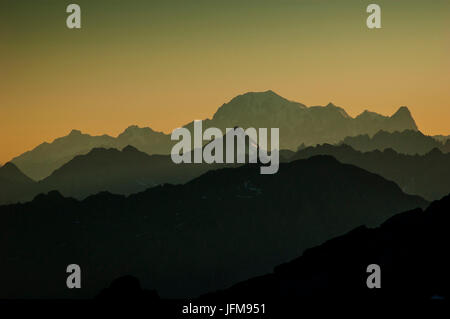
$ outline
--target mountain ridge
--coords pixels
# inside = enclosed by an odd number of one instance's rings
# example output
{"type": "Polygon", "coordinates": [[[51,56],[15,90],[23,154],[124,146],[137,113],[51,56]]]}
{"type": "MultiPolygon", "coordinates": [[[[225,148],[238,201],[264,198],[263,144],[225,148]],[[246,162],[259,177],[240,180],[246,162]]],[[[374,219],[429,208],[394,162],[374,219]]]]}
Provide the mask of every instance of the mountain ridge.
{"type": "Polygon", "coordinates": [[[306,251],[300,256],[290,261],[276,266],[270,273],[240,282],[227,289],[205,294],[196,302],[212,302],[220,300],[249,301],[247,299],[275,301],[281,302],[284,307],[297,310],[292,304],[293,300],[323,301],[366,301],[370,304],[389,301],[391,307],[393,302],[406,301],[409,305],[411,301],[428,302],[448,299],[450,295],[449,285],[450,279],[448,274],[449,260],[443,253],[447,248],[449,239],[447,229],[449,222],[450,194],[438,201],[434,201],[426,210],[418,209],[406,211],[389,218],[378,227],[374,228],[360,226],[341,236],[336,237],[306,251]],[[369,275],[366,270],[367,266],[374,263],[381,268],[381,289],[368,289],[365,280],[369,275]]]}
{"type": "Polygon", "coordinates": [[[437,200],[450,193],[450,153],[443,153],[440,149],[436,148],[423,155],[410,155],[398,153],[394,150],[389,148],[382,151],[376,150],[368,152],[357,151],[350,146],[344,144],[338,145],[323,144],[318,146],[305,148],[292,155],[288,160],[292,160],[308,158],[312,156],[323,155],[327,155],[332,156],[342,163],[346,163],[354,165],[366,170],[380,175],[388,180],[392,180],[400,186],[405,193],[419,195],[429,200],[437,200]]]}
{"type": "Polygon", "coordinates": [[[95,295],[110,279],[126,272],[142,278],[144,287],[153,286],[163,295],[172,297],[194,296],[206,291],[216,290],[253,276],[266,273],[274,266],[298,256],[304,249],[317,245],[330,238],[344,233],[361,224],[377,225],[397,212],[427,206],[428,202],[419,197],[404,194],[396,184],[352,165],[340,163],[330,156],[319,156],[282,164],[277,175],[260,175],[258,165],[246,165],[234,168],[221,168],[202,175],[183,185],[164,184],[127,196],[102,192],[82,200],[63,197],[57,191],[38,196],[30,203],[0,206],[0,233],[4,237],[0,244],[0,256],[2,263],[0,298],[17,296],[78,298],[95,295]],[[85,281],[83,289],[67,289],[64,283],[66,279],[64,270],[74,259],[97,280],[85,281]]]}
{"type": "Polygon", "coordinates": [[[441,149],[443,152],[447,152],[449,141],[445,144],[431,136],[428,136],[417,130],[405,130],[401,132],[397,131],[391,132],[381,130],[372,136],[367,134],[354,136],[345,137],[340,143],[350,145],[355,149],[363,152],[367,152],[377,150],[384,150],[390,148],[399,153],[413,155],[418,154],[423,155],[431,151],[432,149],[437,148],[441,149]]]}
{"type": "MultiPolygon", "coordinates": [[[[218,108],[211,118],[205,119],[203,123],[203,128],[216,127],[223,130],[230,127],[280,128],[280,148],[295,150],[300,144],[311,145],[326,143],[336,143],[348,136],[355,136],[363,133],[372,135],[382,129],[389,131],[410,129],[418,130],[410,112],[406,107],[402,107],[390,117],[381,115],[376,117],[358,116],[353,118],[342,108],[330,103],[325,106],[312,106],[308,107],[301,103],[291,101],[270,90],[263,92],[248,92],[235,97],[218,108]]],[[[94,147],[111,147],[119,149],[131,144],[140,150],[149,154],[169,154],[171,149],[175,142],[170,140],[170,135],[162,132],[158,132],[148,127],[139,127],[132,124],[116,137],[112,137],[108,135],[91,136],[78,130],[73,130],[66,136],[55,139],[52,143],[44,142],[35,148],[16,157],[12,160],[25,174],[36,180],[40,180],[48,176],[56,169],[77,155],[86,154],[94,147]]],[[[183,126],[192,130],[193,121],[183,126]]]]}

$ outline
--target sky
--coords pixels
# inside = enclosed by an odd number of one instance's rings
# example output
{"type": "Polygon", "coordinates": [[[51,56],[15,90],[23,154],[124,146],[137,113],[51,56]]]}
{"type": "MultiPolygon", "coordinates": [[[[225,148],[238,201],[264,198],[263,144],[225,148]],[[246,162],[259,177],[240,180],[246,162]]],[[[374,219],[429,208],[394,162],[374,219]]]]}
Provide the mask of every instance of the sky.
{"type": "Polygon", "coordinates": [[[210,118],[220,105],[245,92],[272,90],[284,97],[308,105],[325,105],[330,102],[343,107],[353,117],[367,109],[390,116],[401,106],[408,105],[421,131],[430,135],[450,133],[450,0],[370,0],[232,0],[184,1],[52,0],[0,0],[0,164],[5,162],[45,141],[49,142],[76,129],[94,135],[108,134],[115,136],[131,125],[147,126],[166,133],[194,119],[210,118]],[[82,28],[78,30],[66,28],[66,6],[76,2],[81,8],[82,28]],[[366,8],[372,2],[381,6],[382,29],[368,29],[366,8]]]}

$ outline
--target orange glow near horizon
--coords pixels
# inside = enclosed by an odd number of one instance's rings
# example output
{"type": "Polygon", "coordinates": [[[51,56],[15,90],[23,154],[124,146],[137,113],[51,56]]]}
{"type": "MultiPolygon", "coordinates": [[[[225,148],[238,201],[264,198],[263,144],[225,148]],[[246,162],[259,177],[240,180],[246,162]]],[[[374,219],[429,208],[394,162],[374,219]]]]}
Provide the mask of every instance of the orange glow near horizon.
{"type": "Polygon", "coordinates": [[[420,130],[427,135],[450,134],[450,3],[446,1],[379,1],[383,11],[383,29],[369,31],[364,24],[367,14],[359,2],[348,0],[342,8],[333,2],[296,1],[259,1],[257,9],[234,2],[215,4],[203,2],[197,6],[190,5],[182,10],[165,7],[154,8],[146,2],[132,1],[128,12],[115,2],[109,7],[78,0],[84,12],[83,28],[77,31],[69,30],[64,25],[65,13],[64,6],[46,5],[41,16],[35,2],[27,2],[28,6],[9,3],[10,17],[0,17],[0,135],[0,163],[4,163],[45,141],[50,142],[74,129],[93,135],[117,135],[130,125],[148,126],[155,130],[168,132],[195,119],[210,118],[219,107],[237,95],[247,92],[272,90],[285,98],[308,105],[325,105],[330,101],[342,107],[353,117],[367,109],[385,115],[391,115],[402,105],[408,106],[420,130]],[[43,16],[46,20],[40,24],[38,19],[43,16]]]}

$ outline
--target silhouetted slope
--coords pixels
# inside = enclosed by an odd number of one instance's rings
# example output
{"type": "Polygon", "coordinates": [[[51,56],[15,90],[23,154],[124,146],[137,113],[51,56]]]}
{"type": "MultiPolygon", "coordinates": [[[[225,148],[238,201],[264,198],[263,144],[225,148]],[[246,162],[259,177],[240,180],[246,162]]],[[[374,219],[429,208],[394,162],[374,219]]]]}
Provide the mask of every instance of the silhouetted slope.
{"type": "Polygon", "coordinates": [[[26,174],[37,181],[42,179],[49,175],[56,169],[77,155],[88,153],[94,147],[114,147],[114,138],[106,135],[100,136],[92,136],[87,134],[83,134],[77,130],[72,130],[69,135],[56,139],[51,143],[44,142],[32,150],[24,153],[11,161],[16,165],[26,174]]]}
{"type": "Polygon", "coordinates": [[[78,156],[66,164],[39,183],[40,192],[47,192],[51,190],[58,190],[64,195],[79,198],[84,198],[89,195],[104,191],[126,195],[139,192],[162,183],[170,183],[175,184],[184,183],[211,169],[217,168],[217,165],[186,164],[177,165],[172,162],[170,155],[149,155],[139,151],[131,146],[127,146],[123,150],[95,148],[87,154],[78,156]]]}
{"type": "Polygon", "coordinates": [[[398,184],[405,193],[419,195],[429,200],[437,200],[450,193],[450,153],[444,154],[438,149],[434,149],[425,155],[411,155],[399,154],[391,149],[386,149],[384,152],[378,151],[367,152],[363,153],[355,150],[352,147],[345,145],[334,146],[326,144],[318,146],[306,148],[297,152],[291,159],[303,159],[318,155],[329,155],[334,157],[341,162],[352,164],[379,175],[398,184]]]}
{"type": "Polygon", "coordinates": [[[371,229],[361,226],[342,236],[332,239],[321,245],[305,251],[301,257],[276,267],[273,273],[239,283],[229,289],[203,296],[207,299],[233,300],[233,302],[240,300],[259,300],[286,300],[285,306],[292,307],[288,304],[293,300],[300,302],[317,298],[323,302],[333,300],[345,300],[355,302],[360,299],[371,298],[372,303],[377,301],[373,299],[397,301],[405,300],[429,300],[433,298],[450,299],[450,260],[446,253],[449,244],[448,227],[450,220],[450,195],[441,200],[434,202],[424,211],[417,209],[399,214],[389,219],[377,228],[371,229]],[[381,289],[368,289],[366,285],[367,274],[366,269],[369,264],[378,264],[381,268],[381,289]]]}
{"type": "Polygon", "coordinates": [[[393,132],[380,131],[371,137],[367,135],[351,136],[345,138],[342,143],[352,146],[355,149],[364,152],[376,150],[384,150],[390,148],[399,153],[415,155],[416,154],[425,154],[436,148],[442,148],[443,144],[432,137],[424,135],[420,131],[410,130],[406,130],[401,132],[393,132]]]}
{"type": "Polygon", "coordinates": [[[360,131],[371,130],[366,134],[372,135],[379,131],[377,128],[385,127],[382,129],[389,132],[402,131],[408,129],[413,130],[417,130],[417,126],[408,108],[404,106],[402,106],[389,118],[367,110],[360,114],[356,118],[358,124],[358,128],[360,131]]]}
{"type": "Polygon", "coordinates": [[[16,165],[29,176],[36,180],[41,180],[50,175],[52,172],[71,160],[76,156],[86,154],[95,148],[114,148],[121,149],[128,145],[132,145],[138,148],[142,151],[154,154],[165,154],[170,153],[170,136],[154,131],[149,128],[140,128],[136,126],[130,126],[116,138],[107,135],[97,136],[92,136],[88,134],[84,134],[77,130],[72,130],[70,134],[64,137],[58,138],[51,143],[43,143],[34,149],[23,154],[13,159],[12,162],[16,165]]]}
{"type": "Polygon", "coordinates": [[[10,162],[9,162],[4,165],[5,166],[0,167],[0,179],[5,182],[17,183],[24,184],[30,184],[34,183],[34,181],[23,173],[17,168],[17,166],[10,162]]]}
{"type": "Polygon", "coordinates": [[[128,128],[116,138],[116,148],[122,149],[124,147],[130,145],[148,154],[170,154],[171,147],[175,143],[170,140],[170,135],[155,131],[149,127],[145,127],[141,128],[135,125],[128,127],[128,128]]]}
{"type": "MultiPolygon", "coordinates": [[[[139,192],[156,185],[166,183],[177,184],[184,183],[208,171],[222,167],[233,167],[243,164],[208,164],[204,163],[196,164],[174,164],[170,155],[149,155],[131,146],[127,146],[122,151],[112,148],[107,149],[101,148],[95,148],[85,155],[79,155],[58,169],[45,179],[34,184],[34,188],[18,188],[11,199],[7,198],[6,193],[0,204],[21,201],[28,201],[40,193],[46,193],[52,190],[58,190],[62,195],[82,199],[89,195],[104,191],[126,195],[139,192]]],[[[245,158],[248,163],[248,144],[252,144],[251,151],[257,152],[257,145],[246,136],[246,149],[245,158]]],[[[227,139],[223,140],[223,159],[225,160],[227,152],[225,148],[227,139]]],[[[236,158],[238,153],[235,146],[234,150],[235,158],[234,162],[237,162],[236,158]]],[[[194,159],[191,152],[190,158],[192,163],[194,159]]]]}
{"type": "Polygon", "coordinates": [[[119,278],[113,281],[109,287],[104,289],[96,296],[96,300],[101,301],[108,301],[115,300],[119,302],[145,302],[149,306],[155,306],[150,303],[154,302],[155,303],[159,301],[160,299],[156,291],[154,290],[143,290],[138,279],[132,276],[127,275],[119,278]]]}
{"type": "MultiPolygon", "coordinates": [[[[336,143],[348,136],[363,134],[373,135],[380,130],[390,131],[417,130],[417,127],[407,107],[402,107],[391,117],[381,115],[367,111],[355,118],[350,117],[343,108],[336,106],[331,103],[325,106],[317,106],[307,107],[300,103],[290,101],[278,95],[272,91],[264,92],[250,92],[233,98],[230,102],[223,104],[211,118],[204,121],[204,130],[208,127],[219,127],[225,134],[225,129],[239,126],[245,128],[251,127],[258,128],[280,128],[280,148],[296,150],[299,144],[312,145],[326,143],[336,143]]],[[[93,136],[74,130],[67,136],[59,138],[50,143],[44,143],[32,150],[17,157],[12,160],[24,173],[36,180],[40,180],[48,176],[55,170],[78,155],[86,154],[94,148],[115,148],[120,149],[129,145],[149,154],[169,154],[172,147],[176,142],[170,140],[170,135],[155,131],[148,127],[140,128],[134,125],[129,127],[122,133],[115,138],[107,135],[93,136]]],[[[193,133],[192,122],[184,126],[193,133]]]]}
{"type": "Polygon", "coordinates": [[[93,296],[112,279],[128,273],[141,278],[143,287],[155,289],[163,296],[189,296],[226,287],[241,280],[269,272],[272,267],[300,255],[304,249],[317,245],[330,238],[344,233],[361,224],[374,226],[396,213],[428,204],[420,198],[403,194],[396,184],[354,166],[341,164],[332,157],[320,156],[283,164],[276,175],[261,175],[257,165],[211,171],[184,185],[164,185],[127,197],[102,193],[89,197],[82,201],[66,198],[55,192],[38,196],[30,203],[0,207],[0,258],[2,262],[0,297],[66,297],[93,296]],[[82,290],[68,290],[65,286],[66,266],[73,263],[79,264],[86,275],[82,290]]]}
{"type": "Polygon", "coordinates": [[[0,167],[0,204],[4,204],[13,203],[25,199],[31,199],[35,191],[36,183],[31,179],[20,171],[13,163],[9,162],[2,167],[0,167]]]}

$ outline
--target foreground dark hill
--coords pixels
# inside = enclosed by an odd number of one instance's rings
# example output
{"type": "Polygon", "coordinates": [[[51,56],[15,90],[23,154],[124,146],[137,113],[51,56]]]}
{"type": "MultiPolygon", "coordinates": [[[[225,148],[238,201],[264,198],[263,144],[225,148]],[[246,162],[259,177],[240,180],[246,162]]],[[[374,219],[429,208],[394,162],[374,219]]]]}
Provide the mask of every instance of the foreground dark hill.
{"type": "Polygon", "coordinates": [[[291,307],[294,299],[299,306],[304,301],[318,300],[325,302],[336,300],[343,300],[347,302],[389,300],[394,302],[419,300],[424,301],[432,299],[449,301],[450,295],[450,260],[447,253],[450,242],[448,231],[450,220],[450,195],[441,200],[434,202],[424,211],[418,209],[405,212],[390,218],[379,227],[372,229],[362,226],[355,229],[343,236],[337,237],[321,245],[305,251],[301,257],[275,267],[273,273],[239,283],[229,289],[203,296],[207,300],[247,300],[284,301],[284,306],[291,307]],[[378,264],[381,269],[381,289],[368,289],[366,285],[367,274],[366,269],[369,264],[378,264]]]}
{"type": "MultiPolygon", "coordinates": [[[[212,127],[220,128],[224,134],[226,129],[238,126],[245,128],[251,127],[258,128],[280,128],[280,148],[296,150],[299,144],[312,145],[326,143],[336,143],[342,140],[347,136],[366,134],[372,135],[381,130],[390,131],[417,130],[417,126],[409,111],[406,107],[401,107],[396,113],[389,117],[366,111],[355,118],[350,117],[343,108],[336,106],[331,103],[325,106],[315,106],[307,107],[301,103],[290,101],[278,95],[272,91],[264,92],[250,92],[236,97],[219,107],[211,119],[205,119],[203,128],[212,127]]],[[[86,154],[94,148],[115,148],[120,149],[129,145],[149,154],[169,154],[171,149],[175,142],[170,140],[170,135],[155,131],[147,127],[130,126],[122,133],[115,138],[107,135],[93,136],[74,130],[68,135],[55,140],[51,143],[44,143],[12,160],[25,174],[36,180],[40,180],[48,176],[55,170],[76,156],[86,154]]],[[[184,126],[192,130],[192,122],[184,126]]]]}
{"type": "Polygon", "coordinates": [[[352,147],[345,145],[334,146],[326,144],[314,147],[309,147],[299,151],[289,159],[291,160],[308,158],[312,156],[321,155],[329,155],[334,157],[341,162],[355,165],[369,171],[380,175],[389,180],[392,180],[400,186],[404,192],[421,196],[429,200],[437,200],[450,193],[450,153],[443,154],[439,149],[435,149],[424,155],[411,155],[399,154],[391,149],[383,151],[361,152],[354,150],[352,147]]]}
{"type": "Polygon", "coordinates": [[[403,131],[390,132],[386,131],[380,131],[372,136],[367,135],[349,136],[344,139],[342,143],[351,146],[355,149],[364,152],[376,150],[380,150],[382,151],[389,148],[394,150],[399,153],[413,155],[417,154],[422,155],[427,153],[435,148],[439,148],[444,152],[448,152],[448,145],[441,142],[430,136],[425,135],[419,131],[415,130],[407,130],[403,131]]]}
{"type": "Polygon", "coordinates": [[[354,166],[342,164],[327,155],[281,164],[278,174],[261,176],[258,165],[221,169],[209,172],[184,185],[175,186],[169,185],[159,186],[128,197],[103,193],[89,197],[82,201],[63,197],[57,192],[37,196],[32,202],[0,207],[0,257],[2,261],[0,275],[0,297],[92,297],[112,279],[128,273],[141,278],[143,287],[156,288],[162,297],[194,296],[206,291],[221,289],[241,280],[269,272],[272,267],[300,255],[304,249],[314,246],[363,224],[375,226],[396,213],[428,204],[422,198],[404,194],[396,184],[354,166]],[[85,277],[82,290],[68,290],[65,285],[67,264],[80,264],[85,277]]]}
{"type": "Polygon", "coordinates": [[[9,162],[0,168],[0,204],[4,204],[13,203],[19,201],[24,198],[34,195],[36,190],[36,182],[35,182],[20,171],[14,164],[9,162]]]}

